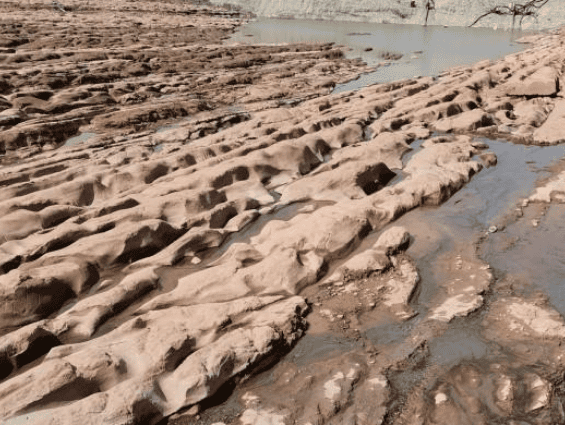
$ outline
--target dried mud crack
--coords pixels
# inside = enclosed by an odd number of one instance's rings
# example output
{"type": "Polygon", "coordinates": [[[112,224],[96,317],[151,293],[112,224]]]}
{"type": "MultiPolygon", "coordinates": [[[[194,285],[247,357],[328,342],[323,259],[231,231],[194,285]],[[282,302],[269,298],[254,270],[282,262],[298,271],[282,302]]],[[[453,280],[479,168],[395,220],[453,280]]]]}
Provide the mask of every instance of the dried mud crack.
{"type": "Polygon", "coordinates": [[[540,244],[540,231],[561,235],[565,181],[559,161],[543,169],[544,178],[526,186],[526,172],[539,161],[526,156],[547,148],[563,157],[563,37],[560,31],[536,37],[532,48],[499,61],[448,70],[438,77],[415,78],[332,95],[331,88],[368,70],[364,63],[348,59],[334,44],[230,45],[221,42],[247,18],[244,12],[175,0],[164,2],[64,2],[61,9],[46,1],[1,2],[0,82],[0,417],[5,424],[357,424],[553,424],[563,422],[564,322],[558,280],[562,237],[545,238],[554,258],[544,279],[519,274],[508,266],[540,244]],[[495,223],[469,200],[474,196],[496,204],[519,195],[496,192],[503,186],[491,183],[492,197],[481,189],[500,176],[517,149],[524,149],[523,167],[507,181],[522,179],[523,205],[500,206],[505,218],[495,223]],[[470,225],[445,217],[463,215],[470,225]]]}

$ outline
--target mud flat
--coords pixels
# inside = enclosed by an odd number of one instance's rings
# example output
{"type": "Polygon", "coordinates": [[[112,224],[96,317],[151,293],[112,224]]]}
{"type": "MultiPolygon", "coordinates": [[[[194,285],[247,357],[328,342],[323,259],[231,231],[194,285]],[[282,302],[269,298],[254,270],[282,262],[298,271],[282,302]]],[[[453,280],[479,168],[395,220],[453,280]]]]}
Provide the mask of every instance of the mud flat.
{"type": "MultiPolygon", "coordinates": [[[[414,78],[331,95],[331,88],[369,69],[331,44],[242,45],[226,47],[220,43],[245,18],[240,12],[181,2],[69,2],[54,10],[51,2],[2,2],[2,41],[0,89],[0,416],[5,424],[244,424],[443,424],[551,424],[563,422],[564,313],[558,297],[561,256],[546,256],[547,278],[535,283],[532,265],[519,280],[513,267],[522,254],[505,236],[542,245],[538,230],[559,231],[564,195],[563,158],[563,31],[537,36],[531,48],[498,61],[451,69],[436,77],[414,78]],[[456,209],[470,222],[461,226],[440,216],[456,209]],[[489,180],[514,183],[506,190],[488,191],[489,180]],[[544,168],[539,180],[528,174],[530,164],[544,168]],[[516,174],[505,160],[517,158],[516,174]],[[535,155],[548,148],[555,158],[535,155]],[[504,202],[492,215],[497,198],[504,202]]],[[[551,237],[552,255],[562,249],[562,239],[551,237]]]]}

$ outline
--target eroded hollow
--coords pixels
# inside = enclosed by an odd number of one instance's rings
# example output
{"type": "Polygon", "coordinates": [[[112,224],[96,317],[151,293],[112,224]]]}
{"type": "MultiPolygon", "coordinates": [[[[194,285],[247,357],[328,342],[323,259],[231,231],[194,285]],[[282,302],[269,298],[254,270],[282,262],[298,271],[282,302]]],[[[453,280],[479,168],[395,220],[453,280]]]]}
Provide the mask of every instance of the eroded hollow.
{"type": "Polygon", "coordinates": [[[366,195],[371,195],[385,186],[397,175],[388,168],[386,164],[382,163],[378,163],[369,167],[363,172],[358,175],[356,180],[356,184],[363,189],[366,195]]]}

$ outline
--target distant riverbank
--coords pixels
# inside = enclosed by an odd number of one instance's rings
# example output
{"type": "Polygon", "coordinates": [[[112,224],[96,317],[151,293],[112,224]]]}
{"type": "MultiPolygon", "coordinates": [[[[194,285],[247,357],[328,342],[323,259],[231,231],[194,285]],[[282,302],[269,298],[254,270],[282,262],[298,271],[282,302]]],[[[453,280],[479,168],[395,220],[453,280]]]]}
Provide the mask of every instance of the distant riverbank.
{"type": "MultiPolygon", "coordinates": [[[[315,19],[338,21],[415,24],[422,25],[425,21],[426,11],[424,5],[424,0],[415,0],[415,7],[411,7],[411,0],[361,0],[354,2],[343,0],[288,0],[282,1],[276,0],[210,0],[211,4],[222,5],[227,3],[244,9],[258,16],[276,18],[315,19]]],[[[435,0],[435,10],[431,11],[428,18],[428,25],[468,26],[484,13],[496,6],[508,6],[509,0],[435,0]]],[[[554,29],[565,23],[565,9],[558,0],[550,0],[539,12],[536,18],[529,16],[525,17],[522,23],[522,30],[537,30],[554,29]]],[[[512,16],[489,15],[478,22],[475,26],[502,29],[512,29],[512,16]]],[[[514,24],[518,27],[519,23],[519,17],[514,24]]]]}

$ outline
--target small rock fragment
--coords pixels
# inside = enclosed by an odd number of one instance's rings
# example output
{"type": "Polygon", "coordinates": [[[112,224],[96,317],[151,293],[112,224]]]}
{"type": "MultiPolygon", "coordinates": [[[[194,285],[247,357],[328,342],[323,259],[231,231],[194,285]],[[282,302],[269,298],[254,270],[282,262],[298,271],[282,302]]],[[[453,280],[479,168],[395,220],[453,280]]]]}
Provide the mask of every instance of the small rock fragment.
{"type": "Polygon", "coordinates": [[[378,250],[382,249],[387,255],[391,255],[399,251],[407,248],[410,241],[410,235],[407,230],[403,227],[395,226],[388,229],[380,235],[375,245],[375,249],[378,250]]]}

